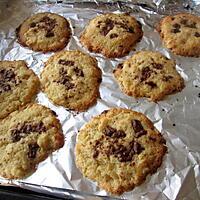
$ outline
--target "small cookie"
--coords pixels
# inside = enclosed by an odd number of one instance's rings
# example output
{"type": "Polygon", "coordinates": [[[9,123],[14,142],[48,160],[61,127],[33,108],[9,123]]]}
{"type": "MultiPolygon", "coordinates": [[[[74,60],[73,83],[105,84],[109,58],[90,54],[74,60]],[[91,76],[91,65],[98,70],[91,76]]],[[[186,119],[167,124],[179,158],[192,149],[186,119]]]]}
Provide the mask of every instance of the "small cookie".
{"type": "Polygon", "coordinates": [[[157,27],[158,32],[159,32],[162,39],[165,47],[169,49],[174,53],[178,55],[185,56],[195,57],[199,57],[200,55],[200,17],[192,14],[186,13],[182,13],[172,16],[168,16],[162,19],[161,21],[157,27]]]}
{"type": "Polygon", "coordinates": [[[122,194],[124,192],[132,190],[136,186],[140,185],[145,180],[147,175],[156,172],[157,168],[161,165],[163,157],[167,151],[167,147],[165,145],[165,140],[159,132],[154,127],[151,121],[141,113],[126,109],[114,108],[108,111],[104,111],[101,115],[95,117],[81,129],[78,135],[78,139],[75,150],[76,156],[76,162],[77,166],[83,174],[85,176],[95,181],[104,189],[110,193],[118,195],[122,194]]]}
{"type": "Polygon", "coordinates": [[[132,50],[136,43],[140,41],[143,35],[142,28],[141,24],[134,17],[127,14],[116,14],[110,13],[106,14],[100,15],[91,20],[85,29],[80,38],[81,43],[91,51],[96,53],[100,53],[109,58],[122,57],[128,54],[132,50]]]}
{"type": "Polygon", "coordinates": [[[45,67],[41,75],[41,80],[42,88],[49,98],[54,103],[76,111],[84,111],[90,107],[91,105],[95,104],[99,95],[99,87],[101,80],[101,71],[98,67],[96,59],[91,57],[90,56],[79,51],[63,51],[53,55],[46,63],[45,67]]]}
{"type": "Polygon", "coordinates": [[[22,45],[31,49],[35,51],[40,51],[44,52],[55,51],[63,49],[68,43],[70,38],[71,32],[70,26],[68,21],[63,17],[54,13],[44,12],[46,13],[39,13],[32,16],[27,19],[16,29],[16,33],[18,38],[18,42],[22,45]]]}
{"type": "Polygon", "coordinates": [[[123,63],[118,65],[116,69],[113,72],[115,77],[120,85],[123,92],[130,96],[136,97],[147,97],[151,100],[156,102],[163,99],[167,95],[177,92],[181,91],[184,87],[184,80],[176,70],[174,61],[170,60],[159,52],[145,51],[140,51],[131,57],[123,63]]]}
{"type": "Polygon", "coordinates": [[[46,159],[49,155],[49,154],[63,146],[64,140],[60,124],[53,112],[49,109],[41,105],[35,104],[30,104],[25,108],[14,112],[0,122],[0,170],[0,175],[6,178],[13,179],[24,178],[31,174],[31,173],[35,171],[37,164],[46,159]]]}
{"type": "Polygon", "coordinates": [[[16,110],[20,107],[32,101],[35,97],[37,93],[40,86],[40,83],[38,78],[31,69],[29,69],[24,61],[0,61],[0,119],[5,117],[10,113],[16,110]]]}

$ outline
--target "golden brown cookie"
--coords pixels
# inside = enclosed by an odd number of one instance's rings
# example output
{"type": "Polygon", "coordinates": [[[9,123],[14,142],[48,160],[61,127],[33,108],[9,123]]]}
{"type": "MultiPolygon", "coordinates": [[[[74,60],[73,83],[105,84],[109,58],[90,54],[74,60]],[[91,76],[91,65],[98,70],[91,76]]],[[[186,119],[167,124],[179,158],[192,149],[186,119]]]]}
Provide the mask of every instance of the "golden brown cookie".
{"type": "Polygon", "coordinates": [[[114,108],[104,112],[100,115],[95,117],[82,128],[79,133],[75,151],[76,155],[76,164],[84,176],[97,182],[99,186],[107,191],[107,192],[118,195],[130,190],[144,182],[148,174],[154,173],[161,164],[167,149],[165,145],[165,140],[147,117],[141,113],[135,112],[131,110],[118,108],[114,108]]]}
{"type": "Polygon", "coordinates": [[[146,97],[155,102],[163,99],[167,95],[177,92],[181,91],[184,87],[184,80],[176,70],[175,66],[175,62],[169,59],[160,53],[159,52],[145,51],[140,51],[135,54],[123,63],[119,64],[113,72],[115,77],[120,85],[121,90],[130,96],[136,97],[146,97]]]}
{"type": "Polygon", "coordinates": [[[40,85],[39,79],[38,78],[31,69],[29,69],[24,61],[0,61],[0,119],[5,117],[10,113],[20,108],[21,106],[25,105],[30,102],[34,99],[39,89],[40,85]]]}
{"type": "Polygon", "coordinates": [[[142,28],[141,24],[134,17],[127,14],[117,14],[110,13],[106,14],[100,15],[91,20],[81,35],[80,40],[83,45],[90,51],[100,53],[109,58],[122,57],[128,54],[132,50],[136,43],[140,41],[143,35],[142,28]]]}
{"type": "Polygon", "coordinates": [[[32,16],[27,19],[17,28],[16,33],[18,38],[18,42],[22,45],[31,49],[35,51],[40,51],[44,52],[55,51],[63,49],[68,43],[70,38],[71,32],[70,26],[68,21],[63,17],[59,15],[54,13],[45,12],[43,13],[39,13],[32,16]]]}
{"type": "Polygon", "coordinates": [[[200,17],[192,14],[186,13],[182,13],[172,16],[168,16],[162,19],[160,23],[158,24],[157,29],[163,41],[165,47],[169,49],[174,53],[178,55],[184,56],[199,57],[200,55],[200,17]]]}
{"type": "Polygon", "coordinates": [[[79,51],[62,51],[55,54],[46,62],[45,67],[41,75],[41,80],[42,88],[52,102],[58,105],[60,105],[72,110],[79,111],[84,111],[90,107],[91,105],[95,104],[99,95],[99,87],[101,80],[101,71],[98,67],[96,59],[90,56],[79,51]]]}
{"type": "Polygon", "coordinates": [[[62,133],[61,126],[59,122],[53,112],[49,109],[41,105],[37,104],[29,104],[26,108],[16,111],[12,113],[4,119],[0,121],[0,155],[0,175],[7,178],[11,179],[24,178],[29,175],[36,170],[36,166],[42,161],[46,159],[52,152],[62,147],[64,143],[64,137],[62,133]]]}

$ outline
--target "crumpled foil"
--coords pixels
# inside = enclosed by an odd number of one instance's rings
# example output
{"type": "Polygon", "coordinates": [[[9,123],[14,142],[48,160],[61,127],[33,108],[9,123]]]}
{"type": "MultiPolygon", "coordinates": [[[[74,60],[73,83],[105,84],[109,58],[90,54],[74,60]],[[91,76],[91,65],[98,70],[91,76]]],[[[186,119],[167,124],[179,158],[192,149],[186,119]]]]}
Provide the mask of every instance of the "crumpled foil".
{"type": "Polygon", "coordinates": [[[200,1],[172,1],[168,0],[140,1],[123,1],[119,2],[107,1],[62,1],[48,0],[44,1],[40,0],[30,1],[23,0],[7,1],[2,0],[0,3],[0,60],[25,60],[33,71],[39,76],[44,66],[44,62],[54,53],[47,53],[35,52],[19,45],[16,40],[15,30],[26,18],[35,13],[47,11],[57,13],[67,18],[70,22],[73,33],[69,45],[64,49],[78,49],[91,55],[97,58],[98,62],[103,74],[103,79],[100,88],[100,93],[101,97],[93,107],[89,108],[86,112],[78,113],[71,112],[64,108],[53,105],[48,99],[44,93],[40,92],[37,97],[37,102],[50,108],[56,112],[62,125],[65,138],[65,144],[63,148],[55,152],[44,161],[38,165],[37,171],[27,178],[23,180],[7,180],[1,177],[0,182],[3,185],[18,186],[24,188],[63,197],[73,197],[77,199],[115,199],[99,188],[96,183],[83,177],[78,169],[76,168],[74,150],[78,130],[94,116],[98,115],[104,110],[113,107],[120,107],[127,108],[144,113],[152,120],[157,128],[163,135],[167,142],[168,152],[164,158],[162,165],[153,176],[148,176],[145,182],[133,190],[122,195],[116,198],[138,200],[136,199],[185,200],[195,200],[200,199],[200,119],[200,58],[191,58],[178,56],[174,55],[164,48],[158,34],[154,28],[156,23],[165,15],[184,11],[200,14],[200,1]],[[161,52],[169,58],[176,60],[176,64],[177,69],[184,79],[186,86],[182,92],[169,96],[164,100],[157,103],[150,102],[145,99],[136,99],[128,96],[122,93],[112,74],[112,72],[116,65],[136,53],[133,51],[127,56],[120,59],[106,59],[102,55],[91,53],[81,46],[79,39],[80,34],[89,20],[97,15],[106,12],[128,12],[139,20],[143,26],[144,36],[142,40],[136,47],[136,51],[141,50],[152,50],[161,52]]]}

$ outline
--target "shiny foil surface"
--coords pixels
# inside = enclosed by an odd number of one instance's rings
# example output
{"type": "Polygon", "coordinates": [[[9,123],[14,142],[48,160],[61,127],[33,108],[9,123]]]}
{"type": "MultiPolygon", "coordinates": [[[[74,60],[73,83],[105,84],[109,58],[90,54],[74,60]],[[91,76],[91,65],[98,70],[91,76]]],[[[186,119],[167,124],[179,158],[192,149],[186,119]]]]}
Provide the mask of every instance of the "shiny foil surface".
{"type": "Polygon", "coordinates": [[[44,161],[38,165],[38,169],[28,178],[21,180],[8,180],[0,178],[1,185],[12,185],[45,193],[50,193],[56,196],[70,196],[80,199],[115,199],[115,198],[139,200],[140,199],[179,200],[196,200],[200,199],[200,58],[193,58],[177,56],[173,54],[162,45],[159,35],[155,30],[155,26],[163,16],[179,12],[190,12],[200,15],[200,1],[167,1],[163,0],[145,1],[123,1],[119,2],[109,1],[38,1],[14,0],[6,1],[2,0],[0,3],[0,60],[25,60],[30,68],[39,76],[47,59],[54,53],[47,53],[35,52],[21,46],[17,42],[15,33],[15,29],[29,16],[39,12],[51,12],[59,14],[69,20],[72,30],[72,36],[70,41],[65,49],[70,50],[78,49],[93,56],[98,60],[98,64],[102,71],[103,77],[100,87],[100,97],[96,104],[85,112],[79,113],[72,112],[62,107],[55,106],[47,97],[44,93],[40,92],[37,97],[37,102],[50,108],[56,112],[61,123],[65,137],[65,143],[64,147],[55,152],[44,161]],[[99,188],[96,183],[83,177],[79,170],[76,168],[74,150],[78,130],[94,116],[111,107],[118,107],[127,108],[144,113],[153,122],[156,127],[163,135],[167,142],[168,152],[165,156],[161,167],[152,176],[148,176],[145,182],[131,191],[123,194],[119,197],[109,197],[109,194],[99,188]],[[139,50],[152,50],[162,52],[166,57],[176,60],[176,67],[178,71],[184,79],[186,86],[182,92],[170,95],[163,100],[156,103],[150,102],[144,98],[136,99],[128,96],[122,93],[112,73],[117,64],[125,60],[139,50]],[[88,52],[79,42],[79,36],[90,19],[100,14],[108,12],[128,12],[139,20],[143,26],[144,35],[141,41],[131,53],[125,57],[118,59],[107,59],[101,55],[88,52]]]}

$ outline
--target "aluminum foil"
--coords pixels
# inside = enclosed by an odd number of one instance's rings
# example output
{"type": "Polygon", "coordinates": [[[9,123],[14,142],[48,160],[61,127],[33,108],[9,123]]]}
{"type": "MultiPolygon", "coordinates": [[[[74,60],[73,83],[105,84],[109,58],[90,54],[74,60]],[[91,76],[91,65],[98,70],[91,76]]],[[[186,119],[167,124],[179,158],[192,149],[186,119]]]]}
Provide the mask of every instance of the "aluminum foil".
{"type": "Polygon", "coordinates": [[[45,193],[50,193],[57,196],[73,197],[77,199],[109,199],[108,194],[104,191],[97,187],[96,183],[83,177],[79,170],[76,168],[74,150],[78,130],[94,116],[98,115],[104,110],[113,107],[120,107],[127,108],[144,113],[152,120],[157,128],[163,135],[167,141],[168,151],[161,166],[155,174],[148,176],[145,182],[141,186],[137,187],[132,191],[125,193],[117,198],[140,200],[138,199],[184,200],[196,200],[200,199],[200,120],[200,58],[188,58],[174,55],[162,46],[158,33],[154,29],[155,24],[165,15],[172,13],[185,11],[189,12],[200,13],[199,1],[166,1],[162,0],[146,1],[125,1],[114,3],[111,1],[90,1],[86,2],[80,1],[29,1],[18,0],[14,1],[0,1],[0,60],[25,60],[38,76],[44,67],[44,62],[54,53],[45,53],[35,52],[19,45],[16,40],[15,31],[16,27],[26,18],[35,13],[47,11],[57,13],[67,18],[70,22],[73,33],[70,42],[66,48],[70,50],[77,49],[88,53],[92,56],[96,57],[103,74],[103,79],[100,88],[100,93],[101,97],[94,106],[85,112],[79,113],[71,112],[64,108],[53,105],[48,99],[44,93],[40,92],[37,97],[37,102],[50,108],[56,112],[62,125],[65,138],[65,144],[63,148],[55,152],[44,161],[38,165],[37,171],[27,178],[23,180],[8,180],[1,178],[0,183],[3,185],[12,185],[45,193]],[[164,100],[157,103],[150,102],[145,99],[136,99],[128,96],[122,93],[112,74],[112,72],[116,65],[131,56],[138,50],[152,50],[161,52],[169,58],[176,60],[176,64],[177,69],[184,79],[186,86],[182,92],[169,96],[164,100]],[[139,20],[143,26],[144,36],[141,42],[137,45],[136,50],[132,52],[127,56],[120,59],[107,59],[98,54],[91,53],[81,46],[79,39],[80,34],[89,20],[94,17],[105,12],[129,12],[139,20]]]}

